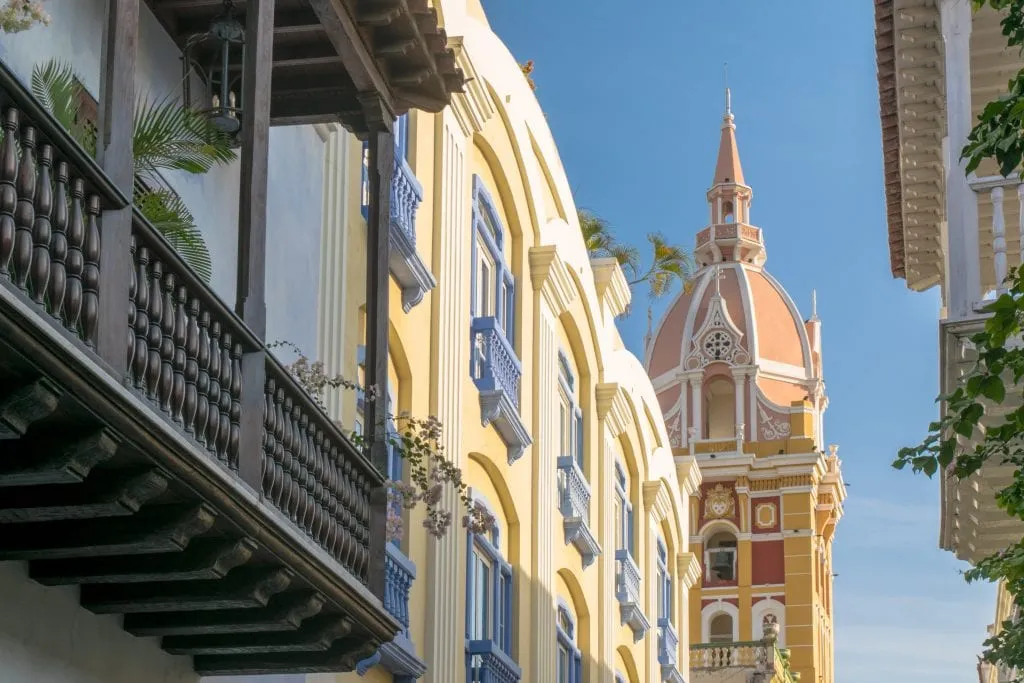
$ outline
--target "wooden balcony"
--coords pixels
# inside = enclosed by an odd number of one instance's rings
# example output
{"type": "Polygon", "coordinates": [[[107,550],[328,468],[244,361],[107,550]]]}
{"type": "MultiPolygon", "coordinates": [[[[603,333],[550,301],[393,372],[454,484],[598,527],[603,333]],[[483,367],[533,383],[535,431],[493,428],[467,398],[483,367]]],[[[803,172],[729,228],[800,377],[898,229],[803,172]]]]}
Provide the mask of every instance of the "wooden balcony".
{"type": "Polygon", "coordinates": [[[159,636],[166,652],[192,656],[197,673],[210,675],[346,671],[402,629],[382,605],[384,565],[384,478],[273,357],[256,334],[190,270],[155,229],[136,211],[127,239],[111,239],[105,218],[129,207],[129,200],[0,62],[0,470],[0,560],[28,561],[32,578],[46,585],[79,585],[82,606],[97,614],[124,614],[124,630],[139,636],[159,636]],[[111,311],[110,300],[129,303],[111,311]]]}

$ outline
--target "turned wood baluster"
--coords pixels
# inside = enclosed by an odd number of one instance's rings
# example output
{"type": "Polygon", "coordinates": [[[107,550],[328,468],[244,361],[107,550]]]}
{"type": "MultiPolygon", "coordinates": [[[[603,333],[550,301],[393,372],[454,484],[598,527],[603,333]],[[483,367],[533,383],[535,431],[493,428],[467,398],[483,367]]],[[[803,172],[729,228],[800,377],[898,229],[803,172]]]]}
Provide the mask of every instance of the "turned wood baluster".
{"type": "Polygon", "coordinates": [[[208,399],[208,410],[206,434],[206,443],[209,451],[216,453],[217,439],[219,424],[219,413],[218,406],[220,394],[220,374],[221,370],[220,361],[220,345],[221,327],[219,321],[213,321],[210,330],[210,336],[209,353],[210,357],[209,370],[210,385],[207,393],[208,399]]]}
{"type": "Polygon", "coordinates": [[[34,221],[34,201],[37,183],[35,157],[36,129],[28,124],[21,131],[21,156],[16,184],[18,199],[14,214],[16,228],[13,261],[14,280],[18,287],[26,291],[33,250],[32,230],[34,221]]]}
{"type": "Polygon", "coordinates": [[[306,478],[308,474],[307,464],[308,452],[307,434],[308,416],[296,404],[295,411],[297,444],[295,450],[297,458],[294,467],[294,492],[291,519],[296,525],[301,526],[307,506],[305,487],[306,478]]]}
{"type": "MultiPolygon", "coordinates": [[[[57,319],[61,319],[67,281],[65,266],[68,250],[68,245],[66,232],[68,224],[68,186],[69,174],[67,162],[60,161],[57,165],[52,221],[52,234],[50,244],[50,273],[47,296],[50,314],[57,319]]],[[[2,193],[2,185],[0,185],[0,193],[2,193]]]]}
{"type": "Polygon", "coordinates": [[[303,438],[302,411],[301,406],[297,403],[293,405],[291,418],[292,428],[292,459],[290,463],[290,470],[291,476],[289,489],[289,516],[293,523],[297,523],[299,506],[301,505],[301,487],[303,463],[303,438]]]}
{"type": "Polygon", "coordinates": [[[142,246],[137,249],[135,264],[137,287],[135,302],[134,351],[131,372],[136,389],[142,390],[146,389],[146,379],[148,358],[149,309],[150,305],[148,273],[149,251],[146,246],[142,246]]]}
{"type": "Polygon", "coordinates": [[[312,490],[315,506],[315,514],[312,521],[311,534],[321,545],[325,545],[325,521],[324,517],[326,500],[324,494],[324,488],[323,483],[325,475],[324,458],[324,435],[320,427],[314,427],[313,441],[314,445],[313,449],[314,455],[312,473],[312,490]]]}
{"type": "Polygon", "coordinates": [[[186,310],[187,300],[187,291],[185,285],[179,285],[177,291],[173,338],[173,379],[171,397],[171,410],[173,419],[178,422],[183,422],[183,409],[185,398],[186,388],[185,369],[187,360],[186,351],[186,344],[188,340],[188,318],[186,310]]]}
{"type": "Polygon", "coordinates": [[[230,419],[231,397],[230,390],[232,370],[230,352],[232,345],[232,338],[230,333],[224,333],[222,341],[221,354],[220,393],[218,406],[219,410],[218,445],[218,453],[233,469],[237,467],[237,461],[232,460],[227,448],[230,437],[230,419]]]}
{"type": "Polygon", "coordinates": [[[0,147],[0,277],[10,279],[10,263],[14,248],[16,229],[14,214],[18,198],[15,184],[18,169],[17,148],[17,132],[19,124],[19,112],[12,107],[5,110],[1,126],[3,138],[0,147]]]}
{"type": "Polygon", "coordinates": [[[287,516],[292,494],[292,465],[294,461],[294,453],[293,449],[294,441],[294,432],[292,418],[292,399],[285,395],[282,417],[284,422],[282,464],[282,482],[281,493],[279,497],[279,509],[287,516]]]}
{"type": "Polygon", "coordinates": [[[199,319],[198,372],[198,376],[196,384],[197,400],[197,406],[194,421],[194,428],[197,441],[202,444],[206,445],[209,408],[209,400],[210,378],[209,372],[210,356],[210,346],[211,342],[209,334],[210,317],[208,311],[203,311],[199,319]]]}
{"type": "Polygon", "coordinates": [[[84,264],[82,273],[83,299],[81,318],[82,338],[91,345],[94,343],[99,307],[99,282],[100,276],[99,265],[100,251],[101,247],[99,225],[100,203],[98,195],[91,195],[88,199],[86,213],[85,240],[83,250],[84,264]]]}
{"type": "Polygon", "coordinates": [[[136,305],[138,289],[138,279],[136,270],[137,250],[136,236],[132,234],[129,241],[130,262],[131,264],[129,286],[128,325],[126,342],[126,364],[129,380],[134,380],[133,365],[135,349],[135,326],[137,314],[136,305]]]}
{"type": "Polygon", "coordinates": [[[200,334],[198,324],[200,304],[196,298],[192,298],[189,303],[185,349],[186,362],[184,371],[185,389],[184,400],[182,408],[182,420],[187,433],[194,433],[195,429],[194,422],[196,415],[198,399],[197,394],[197,381],[199,373],[198,355],[200,340],[200,334]]]}
{"type": "Polygon", "coordinates": [[[239,447],[241,435],[241,389],[242,371],[241,367],[242,353],[242,345],[236,342],[232,348],[231,357],[231,377],[230,392],[231,402],[229,414],[230,422],[230,429],[228,443],[228,449],[229,457],[237,464],[239,460],[239,447]]]}
{"type": "Polygon", "coordinates": [[[368,574],[369,560],[369,522],[370,514],[368,482],[362,474],[357,474],[357,487],[359,499],[359,506],[362,512],[359,530],[360,534],[359,551],[360,557],[357,571],[357,575],[365,580],[368,574]]]}
{"type": "Polygon", "coordinates": [[[315,447],[314,436],[315,428],[312,419],[308,420],[305,431],[305,461],[303,485],[303,499],[305,503],[305,508],[300,519],[300,526],[311,536],[312,522],[315,512],[316,502],[313,496],[313,485],[315,474],[315,447]]]}
{"type": "Polygon", "coordinates": [[[174,289],[175,279],[173,273],[168,273],[164,279],[164,286],[161,325],[161,342],[159,348],[161,361],[158,393],[161,410],[170,414],[174,377],[173,365],[174,357],[174,342],[173,338],[175,329],[174,289]]]}
{"type": "Polygon", "coordinates": [[[264,496],[271,496],[273,487],[274,452],[276,444],[274,435],[275,429],[276,411],[274,403],[274,397],[276,390],[276,382],[271,378],[267,378],[265,385],[264,443],[263,441],[264,452],[261,465],[261,489],[264,496]]]}
{"type": "Polygon", "coordinates": [[[149,294],[149,326],[147,338],[148,354],[146,374],[147,384],[147,394],[150,400],[156,401],[158,397],[158,391],[161,372],[161,356],[162,334],[161,329],[163,312],[163,298],[161,288],[161,284],[163,277],[161,261],[154,261],[151,268],[149,294]]]}
{"type": "Polygon", "coordinates": [[[273,455],[274,465],[274,479],[271,497],[279,507],[284,486],[285,432],[284,391],[282,387],[278,387],[274,399],[275,420],[274,435],[274,451],[273,455]]]}
{"type": "Polygon", "coordinates": [[[68,249],[66,263],[67,284],[64,305],[64,325],[77,334],[82,306],[83,292],[81,276],[84,266],[84,256],[82,250],[85,241],[84,196],[84,181],[80,178],[75,178],[72,184],[69,223],[67,233],[68,249]]]}
{"type": "Polygon", "coordinates": [[[50,270],[51,213],[53,208],[53,193],[51,181],[51,172],[53,156],[53,150],[50,144],[42,144],[39,151],[39,166],[37,190],[35,200],[35,215],[32,236],[34,246],[29,277],[30,292],[35,303],[41,306],[45,306],[50,270]]]}
{"type": "Polygon", "coordinates": [[[343,565],[351,571],[355,565],[355,561],[357,557],[358,543],[354,490],[352,486],[352,466],[350,460],[344,459],[342,473],[343,513],[345,544],[343,565]]]}
{"type": "Polygon", "coordinates": [[[329,537],[327,543],[331,555],[337,559],[339,555],[339,548],[340,538],[338,518],[338,481],[339,477],[338,468],[338,448],[332,441],[328,454],[326,480],[328,497],[328,509],[329,537]]]}

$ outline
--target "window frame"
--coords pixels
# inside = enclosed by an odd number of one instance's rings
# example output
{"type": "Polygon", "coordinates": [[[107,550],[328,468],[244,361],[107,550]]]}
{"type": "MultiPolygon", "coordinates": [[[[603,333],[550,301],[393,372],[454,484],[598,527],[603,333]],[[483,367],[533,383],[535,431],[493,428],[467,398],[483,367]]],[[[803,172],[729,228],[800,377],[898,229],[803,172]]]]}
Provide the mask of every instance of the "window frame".
{"type": "Polygon", "coordinates": [[[673,581],[668,565],[668,559],[667,546],[660,536],[657,541],[657,556],[656,560],[658,587],[657,602],[657,615],[659,620],[665,619],[669,625],[674,625],[673,604],[674,604],[673,581]]]}
{"type": "Polygon", "coordinates": [[[576,620],[574,614],[563,601],[559,600],[556,616],[556,683],[582,683],[582,656],[576,641],[576,620]],[[564,650],[567,660],[567,680],[562,680],[560,665],[557,658],[564,650]],[[569,630],[564,629],[561,622],[563,617],[567,623],[569,630]]]}
{"type": "Polygon", "coordinates": [[[474,175],[471,215],[472,229],[471,317],[494,317],[507,340],[512,341],[514,336],[516,290],[515,279],[504,255],[505,229],[492,197],[479,175],[474,175]],[[490,282],[482,282],[480,278],[480,265],[483,249],[488,254],[494,271],[489,277],[490,282]],[[481,294],[478,290],[488,287],[492,309],[489,315],[480,309],[481,294]]]}
{"type": "Polygon", "coordinates": [[[586,479],[584,440],[585,428],[582,411],[576,396],[576,379],[569,364],[567,354],[561,349],[558,353],[558,376],[560,407],[559,419],[560,457],[572,457],[579,470],[586,479]],[[568,419],[568,424],[563,423],[568,419]]]}
{"type": "Polygon", "coordinates": [[[489,641],[512,659],[513,612],[514,608],[513,595],[513,576],[512,567],[501,554],[499,547],[499,531],[496,526],[489,538],[483,535],[467,532],[467,548],[466,607],[465,636],[467,643],[478,641],[489,641]],[[487,631],[485,638],[475,638],[470,625],[476,623],[477,612],[475,562],[476,557],[482,557],[490,568],[486,591],[486,612],[483,616],[487,631]]]}
{"type": "Polygon", "coordinates": [[[620,512],[615,531],[616,537],[616,550],[624,550],[631,558],[635,558],[634,512],[629,493],[629,480],[626,474],[626,469],[619,460],[615,460],[615,492],[620,512]]]}

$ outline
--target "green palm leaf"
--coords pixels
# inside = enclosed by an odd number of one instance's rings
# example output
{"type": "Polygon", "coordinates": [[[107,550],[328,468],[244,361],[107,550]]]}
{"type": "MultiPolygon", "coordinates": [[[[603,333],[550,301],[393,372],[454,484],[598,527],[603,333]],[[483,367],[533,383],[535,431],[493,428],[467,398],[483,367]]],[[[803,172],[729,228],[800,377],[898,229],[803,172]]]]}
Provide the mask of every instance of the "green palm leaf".
{"type": "Polygon", "coordinates": [[[196,174],[206,173],[215,165],[229,162],[237,158],[229,137],[214,127],[206,116],[184,106],[173,97],[154,101],[140,100],[136,106],[134,118],[133,147],[137,174],[144,178],[158,170],[178,170],[196,174]]]}
{"type": "Polygon", "coordinates": [[[96,150],[96,137],[94,128],[79,119],[80,103],[83,87],[70,64],[56,59],[52,59],[41,65],[34,65],[31,77],[31,90],[42,106],[51,113],[54,117],[90,155],[95,156],[96,150]]]}
{"type": "Polygon", "coordinates": [[[183,259],[206,283],[212,278],[212,261],[207,247],[201,233],[185,203],[178,194],[170,190],[143,190],[136,193],[133,201],[140,211],[163,236],[183,259]]]}
{"type": "Polygon", "coordinates": [[[581,209],[577,211],[578,220],[588,253],[592,257],[610,257],[615,258],[630,277],[635,277],[639,268],[639,251],[634,247],[621,243],[615,238],[607,221],[586,209],[581,209]]]}

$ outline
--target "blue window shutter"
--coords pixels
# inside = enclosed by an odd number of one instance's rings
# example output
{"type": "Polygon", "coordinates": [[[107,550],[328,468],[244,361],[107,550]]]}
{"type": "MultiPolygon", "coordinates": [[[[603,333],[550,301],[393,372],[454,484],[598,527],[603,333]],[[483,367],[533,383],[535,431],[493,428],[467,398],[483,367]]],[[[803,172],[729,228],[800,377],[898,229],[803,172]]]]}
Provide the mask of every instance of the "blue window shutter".
{"type": "Polygon", "coordinates": [[[626,521],[627,527],[625,538],[626,538],[627,549],[631,557],[635,556],[634,539],[634,524],[633,509],[631,505],[627,503],[626,506],[626,513],[624,516],[626,521]]]}
{"type": "Polygon", "coordinates": [[[515,312],[515,286],[514,281],[510,279],[507,284],[507,298],[505,302],[505,327],[506,337],[511,340],[514,336],[515,312]]]}

